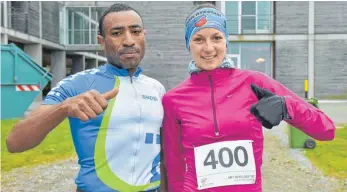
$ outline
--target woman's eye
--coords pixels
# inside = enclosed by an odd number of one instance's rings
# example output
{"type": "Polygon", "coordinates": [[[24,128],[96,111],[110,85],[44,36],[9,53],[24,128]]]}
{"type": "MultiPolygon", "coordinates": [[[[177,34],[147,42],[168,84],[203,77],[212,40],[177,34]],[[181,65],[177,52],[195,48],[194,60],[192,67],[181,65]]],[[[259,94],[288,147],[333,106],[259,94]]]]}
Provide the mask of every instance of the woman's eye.
{"type": "Polygon", "coordinates": [[[203,41],[201,38],[198,38],[194,39],[195,42],[200,43],[203,41]]]}

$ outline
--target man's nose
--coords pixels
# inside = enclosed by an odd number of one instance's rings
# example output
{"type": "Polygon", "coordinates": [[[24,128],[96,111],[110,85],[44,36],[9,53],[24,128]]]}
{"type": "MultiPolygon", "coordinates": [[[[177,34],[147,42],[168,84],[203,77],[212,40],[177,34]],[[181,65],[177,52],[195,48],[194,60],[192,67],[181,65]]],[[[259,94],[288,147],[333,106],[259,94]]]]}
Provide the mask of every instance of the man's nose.
{"type": "Polygon", "coordinates": [[[128,46],[130,47],[135,45],[135,41],[131,33],[132,32],[126,32],[125,35],[123,43],[124,46],[128,46]]]}

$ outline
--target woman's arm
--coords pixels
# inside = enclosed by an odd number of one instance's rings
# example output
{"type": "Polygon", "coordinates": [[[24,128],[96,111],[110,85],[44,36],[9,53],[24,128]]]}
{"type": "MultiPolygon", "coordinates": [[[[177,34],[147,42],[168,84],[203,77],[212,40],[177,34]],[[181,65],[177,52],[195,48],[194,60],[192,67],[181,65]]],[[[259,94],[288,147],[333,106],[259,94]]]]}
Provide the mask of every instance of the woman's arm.
{"type": "Polygon", "coordinates": [[[333,140],[335,136],[335,132],[336,128],[332,120],[323,112],[297,95],[280,83],[264,74],[258,73],[262,82],[262,87],[269,90],[277,95],[284,97],[287,109],[290,119],[285,119],[286,122],[295,127],[299,129],[308,135],[318,140],[333,140]]]}
{"type": "Polygon", "coordinates": [[[166,169],[167,181],[167,185],[168,191],[173,192],[178,192],[182,191],[183,187],[185,168],[185,162],[182,147],[180,126],[177,122],[173,105],[171,103],[170,98],[164,96],[163,99],[164,114],[163,127],[163,144],[164,164],[166,169]]]}

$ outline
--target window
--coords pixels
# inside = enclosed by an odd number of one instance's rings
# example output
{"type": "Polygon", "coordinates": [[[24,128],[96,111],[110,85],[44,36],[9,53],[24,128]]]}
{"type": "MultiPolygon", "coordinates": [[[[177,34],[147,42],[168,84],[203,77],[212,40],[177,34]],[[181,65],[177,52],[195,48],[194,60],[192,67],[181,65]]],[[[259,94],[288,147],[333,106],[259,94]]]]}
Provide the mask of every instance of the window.
{"type": "Polygon", "coordinates": [[[97,44],[98,21],[99,17],[103,12],[106,8],[104,7],[67,7],[66,10],[67,22],[68,32],[67,34],[68,44],[97,44]]]}
{"type": "Polygon", "coordinates": [[[64,23],[65,19],[64,15],[64,11],[65,11],[63,7],[60,7],[59,14],[59,43],[62,44],[66,44],[64,35],[64,25],[65,27],[64,23]]]}
{"type": "Polygon", "coordinates": [[[214,1],[195,1],[192,3],[196,6],[198,6],[202,4],[209,4],[216,5],[216,2],[214,1]]]}
{"type": "Polygon", "coordinates": [[[92,7],[91,10],[91,19],[97,22],[91,23],[91,44],[98,44],[97,39],[97,37],[99,29],[99,18],[107,8],[105,7],[92,7]]]}
{"type": "Polygon", "coordinates": [[[273,68],[272,59],[272,51],[273,47],[271,42],[252,43],[246,42],[248,43],[238,42],[231,42],[229,43],[228,52],[229,56],[231,57],[234,62],[235,66],[242,69],[248,69],[262,72],[270,76],[272,76],[272,66],[273,68]]]}
{"type": "Polygon", "coordinates": [[[273,33],[273,3],[269,1],[226,1],[222,6],[226,8],[221,10],[225,10],[225,14],[227,18],[228,31],[232,34],[250,34],[269,33],[273,33]]]}

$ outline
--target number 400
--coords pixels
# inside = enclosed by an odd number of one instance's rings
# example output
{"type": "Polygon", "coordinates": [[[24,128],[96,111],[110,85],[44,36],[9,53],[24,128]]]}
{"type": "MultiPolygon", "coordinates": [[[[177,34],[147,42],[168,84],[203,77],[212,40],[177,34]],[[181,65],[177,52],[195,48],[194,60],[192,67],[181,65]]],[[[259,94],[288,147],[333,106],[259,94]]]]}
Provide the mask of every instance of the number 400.
{"type": "Polygon", "coordinates": [[[213,169],[216,169],[216,165],[219,163],[220,163],[222,167],[226,168],[231,167],[235,159],[236,164],[242,167],[247,165],[248,163],[248,156],[247,151],[244,147],[240,146],[239,146],[234,149],[234,156],[230,149],[226,147],[221,148],[218,153],[218,158],[219,162],[217,161],[215,157],[215,153],[213,149],[209,151],[209,152],[205,160],[204,161],[204,166],[208,166],[211,165],[213,169]],[[238,154],[239,151],[242,151],[244,156],[244,162],[240,162],[238,154]],[[223,157],[223,153],[226,152],[228,153],[229,160],[226,164],[223,157]]]}

